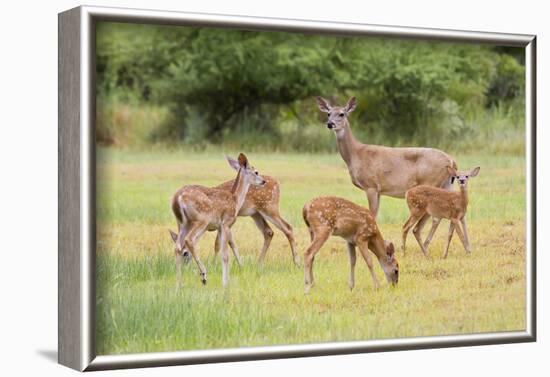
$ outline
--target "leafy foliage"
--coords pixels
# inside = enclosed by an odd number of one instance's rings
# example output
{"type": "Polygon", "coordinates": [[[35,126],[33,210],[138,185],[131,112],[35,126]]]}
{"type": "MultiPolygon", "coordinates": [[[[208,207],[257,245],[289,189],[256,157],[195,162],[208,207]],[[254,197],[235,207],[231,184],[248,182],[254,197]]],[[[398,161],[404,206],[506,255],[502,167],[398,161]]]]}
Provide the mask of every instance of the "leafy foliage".
{"type": "Polygon", "coordinates": [[[97,63],[98,93],[100,101],[143,104],[152,103],[169,109],[172,115],[160,129],[150,135],[152,139],[179,138],[195,144],[208,139],[222,141],[230,133],[265,133],[282,144],[281,125],[290,118],[302,128],[319,120],[312,98],[320,94],[335,102],[342,102],[353,94],[360,100],[357,115],[361,125],[367,124],[390,139],[403,140],[429,135],[444,138],[450,131],[441,125],[455,124],[458,129],[467,129],[464,119],[470,114],[482,111],[487,107],[508,106],[522,98],[524,67],[518,59],[516,50],[500,50],[486,46],[335,36],[204,28],[100,23],[97,38],[97,63]]]}

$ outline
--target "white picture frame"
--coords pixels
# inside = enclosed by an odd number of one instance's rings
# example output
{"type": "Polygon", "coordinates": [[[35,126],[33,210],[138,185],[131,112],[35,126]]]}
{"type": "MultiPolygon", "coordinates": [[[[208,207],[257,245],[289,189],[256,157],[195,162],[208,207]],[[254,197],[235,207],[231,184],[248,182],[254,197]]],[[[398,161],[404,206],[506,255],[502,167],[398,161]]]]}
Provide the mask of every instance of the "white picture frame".
{"type": "Polygon", "coordinates": [[[59,363],[80,371],[231,361],[345,354],[399,350],[524,342],[536,341],[536,132],[536,36],[529,35],[412,28],[372,25],[264,18],[83,6],[59,14],[59,354],[59,363]],[[95,334],[94,319],[95,297],[95,120],[94,48],[95,26],[98,21],[114,21],[236,28],[344,35],[364,35],[384,37],[494,44],[524,48],[526,59],[526,209],[526,331],[345,342],[240,348],[232,349],[180,351],[158,353],[97,356],[95,352],[95,334]]]}

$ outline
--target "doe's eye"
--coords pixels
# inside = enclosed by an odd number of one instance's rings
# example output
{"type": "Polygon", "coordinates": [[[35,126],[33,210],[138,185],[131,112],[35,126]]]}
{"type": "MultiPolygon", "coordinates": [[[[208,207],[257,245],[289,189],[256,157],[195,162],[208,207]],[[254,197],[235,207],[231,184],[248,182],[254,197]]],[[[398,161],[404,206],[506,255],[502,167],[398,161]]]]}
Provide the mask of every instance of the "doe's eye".
{"type": "Polygon", "coordinates": [[[344,113],[340,113],[339,116],[339,117],[343,117],[344,115],[344,113]]]}

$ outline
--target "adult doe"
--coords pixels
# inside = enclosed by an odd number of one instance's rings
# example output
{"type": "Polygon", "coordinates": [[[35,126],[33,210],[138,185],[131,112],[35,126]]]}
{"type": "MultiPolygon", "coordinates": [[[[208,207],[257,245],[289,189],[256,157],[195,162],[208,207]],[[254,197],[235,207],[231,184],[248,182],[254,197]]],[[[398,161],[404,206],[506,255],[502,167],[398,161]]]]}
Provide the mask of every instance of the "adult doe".
{"type": "Polygon", "coordinates": [[[422,243],[421,236],[422,228],[427,218],[431,215],[438,222],[443,218],[450,220],[450,224],[447,242],[444,254],[444,258],[448,256],[449,245],[455,229],[467,253],[471,251],[467,230],[465,217],[469,200],[468,195],[467,184],[469,179],[478,175],[480,167],[477,167],[468,172],[457,172],[455,168],[449,166],[447,168],[452,177],[457,180],[460,186],[460,192],[453,192],[433,187],[423,185],[415,187],[407,191],[406,198],[410,213],[410,217],[403,226],[402,241],[402,245],[403,251],[405,251],[407,234],[412,227],[415,226],[413,233],[424,255],[428,256],[427,249],[435,231],[434,227],[430,230],[429,234],[424,243],[422,243]]]}
{"type": "Polygon", "coordinates": [[[200,271],[201,280],[205,285],[207,280],[206,270],[199,258],[196,247],[198,241],[206,230],[217,230],[222,256],[222,280],[223,286],[227,286],[229,279],[229,259],[227,247],[227,243],[232,237],[230,228],[234,223],[243,204],[250,185],[265,185],[265,179],[250,165],[246,156],[240,153],[237,161],[227,157],[230,166],[238,172],[231,191],[217,188],[211,188],[195,185],[188,185],[181,188],[177,191],[172,200],[172,210],[177,220],[178,230],[177,238],[173,236],[175,244],[177,285],[181,287],[181,266],[184,258],[189,259],[189,254],[193,257],[200,271]]]}
{"type": "Polygon", "coordinates": [[[418,185],[427,185],[451,189],[451,178],[445,166],[453,166],[456,170],[456,163],[449,155],[439,150],[431,148],[399,148],[365,144],[361,143],[354,138],[349,123],[348,116],[356,107],[356,100],[353,96],[345,106],[331,106],[327,100],[321,97],[317,97],[317,105],[320,110],[328,114],[327,127],[334,131],[339,151],[347,166],[353,184],[359,188],[365,191],[372,215],[376,218],[379,207],[380,195],[403,198],[407,190],[418,185]]]}
{"type": "Polygon", "coordinates": [[[356,262],[356,247],[359,249],[370,271],[375,287],[379,288],[380,284],[373,269],[373,265],[369,250],[376,256],[389,282],[397,285],[399,269],[394,253],[395,249],[393,243],[384,240],[378,228],[374,217],[370,211],[345,199],[336,197],[318,197],[305,204],[303,208],[303,218],[310,232],[311,242],[304,255],[305,293],[308,293],[314,281],[312,268],[315,255],[331,235],[338,236],[346,240],[350,264],[349,288],[353,289],[355,282],[354,270],[356,262]]]}

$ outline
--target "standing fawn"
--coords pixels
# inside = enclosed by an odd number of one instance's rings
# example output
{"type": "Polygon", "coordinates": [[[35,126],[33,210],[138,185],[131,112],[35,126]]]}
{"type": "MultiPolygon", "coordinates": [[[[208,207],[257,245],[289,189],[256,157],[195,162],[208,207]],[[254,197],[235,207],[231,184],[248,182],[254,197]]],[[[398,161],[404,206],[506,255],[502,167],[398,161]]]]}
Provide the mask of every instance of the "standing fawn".
{"type": "Polygon", "coordinates": [[[477,167],[468,172],[457,172],[454,167],[448,167],[449,173],[459,182],[460,188],[460,192],[453,192],[433,187],[422,185],[408,190],[406,194],[406,198],[410,213],[410,217],[403,226],[402,243],[403,252],[405,251],[407,234],[412,227],[415,226],[413,233],[425,256],[429,256],[427,249],[435,231],[435,227],[432,227],[429,234],[424,243],[421,240],[421,231],[426,220],[431,216],[438,222],[443,218],[450,220],[450,224],[447,242],[444,254],[444,258],[448,256],[449,245],[455,229],[467,253],[471,252],[467,230],[465,216],[468,204],[468,198],[467,183],[469,178],[477,176],[481,167],[477,167]]]}
{"type": "MultiPolygon", "coordinates": [[[[269,176],[264,176],[265,184],[261,186],[251,186],[246,196],[244,203],[239,211],[238,216],[251,216],[258,229],[263,233],[264,241],[258,260],[259,263],[262,263],[270,244],[274,234],[273,230],[269,226],[268,221],[282,231],[288,240],[293,258],[294,263],[298,266],[300,264],[296,249],[292,226],[282,218],[279,212],[279,207],[280,189],[277,180],[269,176]]],[[[231,190],[234,184],[234,179],[221,184],[215,187],[220,189],[231,190]]],[[[229,244],[236,256],[238,252],[232,239],[229,239],[229,244]]],[[[217,237],[216,242],[216,253],[219,248],[219,241],[217,237]]]]}
{"type": "Polygon", "coordinates": [[[181,284],[181,267],[184,257],[188,260],[191,255],[197,264],[200,271],[201,281],[206,285],[206,270],[198,256],[196,245],[201,236],[208,230],[217,230],[222,257],[222,280],[223,286],[227,286],[229,279],[229,259],[227,247],[228,240],[232,240],[230,228],[235,222],[237,215],[243,204],[250,185],[262,185],[266,182],[249,163],[245,155],[241,153],[238,157],[238,161],[228,158],[229,165],[238,172],[231,191],[195,185],[187,185],[178,190],[172,199],[172,210],[177,220],[178,234],[175,238],[176,272],[178,288],[181,284]]]}
{"type": "Polygon", "coordinates": [[[437,149],[429,148],[414,148],[388,147],[361,143],[354,138],[348,118],[349,114],[356,108],[356,99],[351,97],[344,107],[330,105],[328,101],[321,97],[317,97],[317,103],[319,110],[328,114],[327,127],[335,133],[337,145],[340,153],[347,166],[353,185],[365,191],[372,215],[376,218],[379,207],[380,196],[384,195],[403,199],[407,190],[418,185],[426,185],[450,189],[452,182],[446,166],[456,167],[455,161],[447,154],[437,149]]]}
{"type": "MultiPolygon", "coordinates": [[[[263,176],[266,184],[259,186],[250,186],[244,201],[238,213],[238,216],[251,216],[264,238],[264,242],[257,261],[262,264],[274,234],[268,223],[268,220],[284,233],[289,242],[294,263],[299,266],[300,262],[296,250],[295,241],[292,226],[281,217],[279,210],[280,191],[279,184],[275,178],[268,176],[263,176]]],[[[232,250],[238,264],[242,267],[242,261],[235,243],[232,238],[228,238],[228,243],[232,250]]],[[[229,191],[233,188],[235,180],[229,180],[215,187],[215,188],[229,191]]],[[[220,245],[219,232],[215,242],[215,253],[219,253],[220,245]]],[[[170,231],[172,238],[175,242],[177,238],[177,233],[170,231]]],[[[196,186],[198,189],[203,188],[207,190],[210,188],[200,186],[196,186]]]]}
{"type": "Polygon", "coordinates": [[[331,235],[342,237],[346,240],[350,262],[349,288],[353,289],[355,282],[354,271],[356,260],[356,246],[365,260],[371,274],[375,287],[379,288],[380,284],[373,269],[373,264],[368,249],[372,251],[377,258],[389,282],[397,285],[399,268],[394,255],[394,244],[384,240],[378,228],[374,217],[370,211],[345,199],[336,197],[318,197],[305,204],[303,208],[303,217],[311,235],[311,244],[306,251],[304,257],[305,281],[305,294],[309,292],[314,281],[312,268],[315,255],[331,235]]]}

